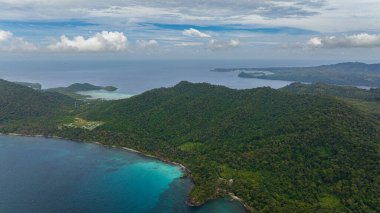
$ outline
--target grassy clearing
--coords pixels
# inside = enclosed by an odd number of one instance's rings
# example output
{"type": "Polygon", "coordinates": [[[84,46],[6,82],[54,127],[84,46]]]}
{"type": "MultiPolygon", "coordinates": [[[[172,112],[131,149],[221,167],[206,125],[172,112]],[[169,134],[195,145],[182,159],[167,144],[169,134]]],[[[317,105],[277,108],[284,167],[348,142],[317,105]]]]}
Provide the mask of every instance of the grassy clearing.
{"type": "Polygon", "coordinates": [[[343,206],[342,205],[338,197],[335,196],[330,194],[326,194],[320,198],[320,204],[322,208],[333,210],[337,210],[342,209],[343,206]]]}
{"type": "Polygon", "coordinates": [[[70,128],[76,128],[85,129],[91,131],[100,126],[104,124],[104,122],[100,121],[88,121],[84,119],[80,118],[76,117],[78,118],[74,118],[74,121],[70,123],[63,124],[63,127],[70,128]]]}
{"type": "Polygon", "coordinates": [[[183,151],[188,152],[194,151],[202,147],[203,144],[199,143],[188,142],[188,143],[183,144],[179,146],[179,149],[183,151]]]}

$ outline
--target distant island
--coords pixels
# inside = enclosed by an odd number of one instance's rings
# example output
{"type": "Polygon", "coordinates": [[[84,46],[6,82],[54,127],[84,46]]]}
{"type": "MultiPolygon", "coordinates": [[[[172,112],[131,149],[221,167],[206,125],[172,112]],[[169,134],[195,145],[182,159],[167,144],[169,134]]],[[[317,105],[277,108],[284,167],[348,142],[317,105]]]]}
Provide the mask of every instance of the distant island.
{"type": "Polygon", "coordinates": [[[300,82],[316,83],[320,82],[330,84],[359,86],[376,87],[380,87],[380,64],[369,64],[354,62],[350,62],[346,63],[342,63],[329,65],[324,65],[312,67],[281,67],[259,68],[230,68],[232,69],[219,68],[210,70],[214,72],[239,72],[238,77],[245,78],[254,78],[276,80],[282,80],[300,82]]]}
{"type": "Polygon", "coordinates": [[[112,86],[99,86],[93,85],[89,83],[74,83],[67,87],[60,87],[47,89],[47,91],[53,92],[57,92],[74,98],[80,99],[87,98],[87,96],[79,94],[81,93],[79,92],[94,91],[98,91],[102,90],[110,92],[116,91],[119,88],[112,86]]]}
{"type": "Polygon", "coordinates": [[[70,92],[89,91],[100,90],[111,91],[115,91],[119,88],[117,88],[113,86],[96,86],[89,83],[74,83],[67,87],[64,87],[52,88],[48,90],[55,91],[61,91],[70,92]]]}
{"type": "Polygon", "coordinates": [[[58,137],[78,141],[97,142],[108,145],[132,148],[150,156],[155,156],[165,161],[179,163],[185,166],[195,185],[189,195],[188,203],[192,205],[201,205],[211,199],[228,196],[240,200],[252,212],[304,212],[380,212],[380,169],[379,165],[380,153],[380,106],[378,90],[364,90],[353,87],[344,87],[322,84],[304,84],[296,83],[278,90],[267,88],[236,90],[204,83],[196,84],[183,81],[173,87],[154,89],[128,99],[109,101],[90,100],[86,102],[53,90],[37,90],[0,79],[0,133],[8,134],[13,133],[24,135],[42,135],[48,137],[58,137]]]}

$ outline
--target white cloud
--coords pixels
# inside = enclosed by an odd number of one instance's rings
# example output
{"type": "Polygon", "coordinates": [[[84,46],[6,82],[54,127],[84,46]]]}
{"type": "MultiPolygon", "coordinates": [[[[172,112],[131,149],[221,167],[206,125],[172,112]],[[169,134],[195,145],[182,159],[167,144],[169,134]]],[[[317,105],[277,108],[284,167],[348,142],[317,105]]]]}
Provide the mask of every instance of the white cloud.
{"type": "Polygon", "coordinates": [[[309,39],[307,43],[308,47],[317,48],[371,48],[380,47],[380,34],[374,34],[360,33],[362,34],[350,35],[336,36],[316,37],[309,39]]]}
{"type": "Polygon", "coordinates": [[[211,37],[211,36],[205,33],[203,33],[198,30],[191,28],[183,31],[183,35],[193,37],[203,38],[207,38],[211,37]]]}
{"type": "Polygon", "coordinates": [[[240,41],[238,40],[233,39],[228,41],[221,41],[213,39],[211,39],[208,44],[208,49],[212,51],[216,51],[221,50],[235,48],[239,46],[240,46],[240,41]]]}
{"type": "Polygon", "coordinates": [[[180,47],[186,47],[197,46],[201,46],[204,44],[200,42],[181,42],[174,45],[180,47]]]}
{"type": "Polygon", "coordinates": [[[10,32],[8,31],[0,31],[0,42],[7,40],[11,37],[14,35],[10,32]]]}
{"type": "Polygon", "coordinates": [[[159,46],[159,43],[155,40],[137,40],[136,42],[139,48],[144,49],[151,48],[155,48],[159,46]]]}
{"type": "Polygon", "coordinates": [[[9,52],[18,51],[33,51],[37,50],[37,47],[35,45],[28,42],[23,39],[24,38],[19,37],[15,37],[12,32],[0,30],[0,51],[5,51],[9,52]]]}
{"type": "MultiPolygon", "coordinates": [[[[380,13],[378,12],[380,9],[380,5],[378,0],[361,0],[359,4],[357,0],[326,0],[324,6],[316,7],[304,7],[304,10],[318,13],[315,15],[299,18],[295,12],[293,16],[289,16],[274,18],[268,18],[264,17],[258,13],[253,12],[249,14],[238,14],[234,16],[228,16],[222,20],[227,20],[228,23],[241,24],[251,24],[255,25],[259,24],[269,26],[284,26],[300,28],[318,31],[324,33],[351,32],[366,31],[379,32],[380,13]]],[[[297,4],[302,7],[300,0],[297,4]]]]}
{"type": "Polygon", "coordinates": [[[78,36],[71,39],[64,35],[60,37],[59,41],[55,43],[48,46],[48,49],[55,51],[65,51],[88,52],[102,52],[123,51],[127,50],[128,40],[126,36],[121,32],[114,32],[102,31],[101,33],[97,33],[92,37],[87,38],[87,39],[82,36],[78,36]]]}

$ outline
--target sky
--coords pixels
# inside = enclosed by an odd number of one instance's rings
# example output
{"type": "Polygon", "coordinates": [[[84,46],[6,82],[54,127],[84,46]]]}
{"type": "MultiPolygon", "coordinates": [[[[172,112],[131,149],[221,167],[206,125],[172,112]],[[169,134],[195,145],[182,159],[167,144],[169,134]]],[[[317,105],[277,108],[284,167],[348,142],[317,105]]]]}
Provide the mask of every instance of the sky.
{"type": "Polygon", "coordinates": [[[119,58],[143,58],[220,59],[298,59],[319,60],[326,59],[368,61],[377,61],[380,55],[380,0],[207,0],[40,0],[0,0],[0,56],[32,57],[38,55],[42,57],[48,56],[69,57],[100,57],[105,56],[119,58]]]}

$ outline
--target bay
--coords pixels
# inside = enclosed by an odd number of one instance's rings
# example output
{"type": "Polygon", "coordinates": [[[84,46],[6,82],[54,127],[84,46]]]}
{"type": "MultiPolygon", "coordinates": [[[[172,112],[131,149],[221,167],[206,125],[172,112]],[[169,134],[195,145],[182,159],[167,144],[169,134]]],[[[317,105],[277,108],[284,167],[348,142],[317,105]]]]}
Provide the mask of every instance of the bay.
{"type": "Polygon", "coordinates": [[[201,213],[206,212],[245,212],[244,208],[240,203],[226,199],[214,200],[199,208],[190,207],[185,204],[186,198],[192,183],[188,178],[181,178],[182,172],[180,168],[142,155],[117,148],[112,148],[90,143],[80,143],[63,140],[34,137],[0,136],[0,212],[4,213],[19,212],[37,213],[54,212],[143,212],[197,212],[201,213]]]}

